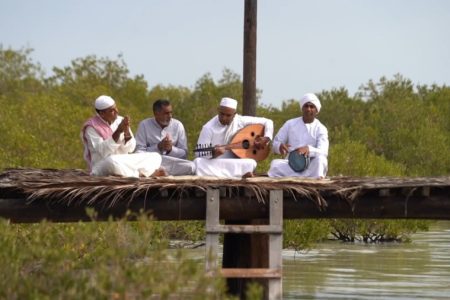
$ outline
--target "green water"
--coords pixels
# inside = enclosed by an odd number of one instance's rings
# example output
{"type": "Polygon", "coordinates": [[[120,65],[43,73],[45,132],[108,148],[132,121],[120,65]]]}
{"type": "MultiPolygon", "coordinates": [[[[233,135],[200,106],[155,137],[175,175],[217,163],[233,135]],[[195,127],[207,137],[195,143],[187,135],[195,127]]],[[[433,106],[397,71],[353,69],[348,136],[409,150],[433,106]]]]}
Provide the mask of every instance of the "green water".
{"type": "MultiPolygon", "coordinates": [[[[424,232],[413,235],[411,243],[389,243],[372,245],[360,243],[355,244],[332,241],[317,244],[314,249],[306,253],[295,253],[289,250],[283,250],[283,299],[433,299],[450,299],[450,221],[440,221],[433,224],[428,232],[424,232]]],[[[185,249],[188,255],[204,263],[205,248],[185,249]]]]}
{"type": "Polygon", "coordinates": [[[298,254],[291,251],[283,251],[283,299],[450,299],[450,222],[438,222],[431,226],[430,231],[413,235],[413,242],[408,244],[390,243],[373,245],[357,244],[349,244],[338,242],[329,242],[318,244],[315,249],[307,253],[298,254]]]}

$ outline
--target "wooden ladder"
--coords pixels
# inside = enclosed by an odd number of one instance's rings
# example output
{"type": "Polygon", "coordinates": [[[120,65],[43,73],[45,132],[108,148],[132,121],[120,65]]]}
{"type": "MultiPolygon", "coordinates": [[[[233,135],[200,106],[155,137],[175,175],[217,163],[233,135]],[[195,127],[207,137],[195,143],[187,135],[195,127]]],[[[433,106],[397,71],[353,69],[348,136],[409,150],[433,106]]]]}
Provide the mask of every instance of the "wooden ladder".
{"type": "Polygon", "coordinates": [[[267,295],[268,299],[282,299],[282,234],[283,230],[282,226],[283,214],[283,190],[270,190],[270,206],[269,225],[224,225],[220,224],[220,194],[219,189],[207,189],[206,222],[206,268],[207,272],[211,272],[217,269],[217,257],[219,242],[219,234],[229,233],[246,234],[269,234],[269,260],[268,264],[269,268],[223,268],[219,270],[220,274],[227,278],[262,278],[268,280],[267,290],[267,295]]]}

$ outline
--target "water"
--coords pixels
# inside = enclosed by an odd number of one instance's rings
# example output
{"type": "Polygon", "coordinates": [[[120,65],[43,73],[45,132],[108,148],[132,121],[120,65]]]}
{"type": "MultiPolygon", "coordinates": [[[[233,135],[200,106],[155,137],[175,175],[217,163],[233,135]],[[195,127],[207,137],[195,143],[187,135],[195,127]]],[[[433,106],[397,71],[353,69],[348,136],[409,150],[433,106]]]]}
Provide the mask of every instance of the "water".
{"type": "MultiPolygon", "coordinates": [[[[333,241],[317,244],[314,249],[306,253],[298,253],[288,250],[283,250],[283,299],[431,299],[450,299],[450,221],[440,221],[433,224],[428,232],[419,233],[412,236],[412,243],[356,244],[333,241]]],[[[187,250],[187,254],[203,263],[206,249],[200,248],[187,250]]]]}
{"type": "Polygon", "coordinates": [[[349,244],[332,241],[316,245],[315,249],[307,253],[298,254],[291,251],[283,251],[283,299],[450,299],[450,221],[436,223],[430,227],[430,231],[416,234],[412,236],[412,243],[408,244],[396,243],[391,243],[371,245],[362,244],[349,244]]]}

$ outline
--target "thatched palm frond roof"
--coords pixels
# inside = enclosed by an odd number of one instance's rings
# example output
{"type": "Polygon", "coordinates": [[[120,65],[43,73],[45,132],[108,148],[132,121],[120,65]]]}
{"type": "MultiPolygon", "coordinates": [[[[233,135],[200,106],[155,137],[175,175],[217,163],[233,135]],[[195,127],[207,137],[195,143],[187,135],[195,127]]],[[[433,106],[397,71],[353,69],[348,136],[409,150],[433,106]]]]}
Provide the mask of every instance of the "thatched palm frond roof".
{"type": "Polygon", "coordinates": [[[135,199],[157,193],[164,189],[182,192],[189,189],[195,189],[204,191],[208,188],[244,188],[252,191],[259,201],[263,201],[270,190],[276,190],[280,189],[298,198],[311,199],[321,210],[327,206],[324,195],[334,194],[346,200],[351,204],[353,200],[366,191],[376,189],[402,188],[413,189],[422,186],[443,186],[450,187],[450,177],[424,177],[408,178],[378,177],[334,177],[322,180],[294,177],[277,178],[257,177],[242,179],[237,178],[223,179],[212,177],[186,176],[174,176],[151,178],[125,178],[113,176],[101,177],[91,176],[83,170],[73,169],[68,170],[46,169],[8,169],[0,174],[0,191],[6,189],[22,193],[27,197],[28,201],[51,200],[61,202],[69,205],[82,202],[91,205],[101,203],[113,206],[124,201],[129,202],[135,199]]]}

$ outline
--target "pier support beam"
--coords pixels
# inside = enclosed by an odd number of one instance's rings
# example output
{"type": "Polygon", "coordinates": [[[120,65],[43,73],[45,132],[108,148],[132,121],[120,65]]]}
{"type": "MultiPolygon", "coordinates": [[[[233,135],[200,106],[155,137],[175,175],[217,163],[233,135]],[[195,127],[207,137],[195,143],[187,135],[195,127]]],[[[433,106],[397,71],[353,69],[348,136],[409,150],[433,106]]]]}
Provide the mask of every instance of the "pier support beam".
{"type": "Polygon", "coordinates": [[[220,225],[220,195],[218,189],[207,189],[206,201],[206,268],[209,273],[218,267],[216,257],[218,248],[219,234],[224,233],[222,269],[219,268],[220,275],[227,277],[228,293],[244,298],[248,282],[255,281],[264,286],[264,299],[282,299],[282,252],[283,192],[279,190],[270,191],[269,206],[269,219],[234,221],[225,221],[225,225],[220,225]]]}

